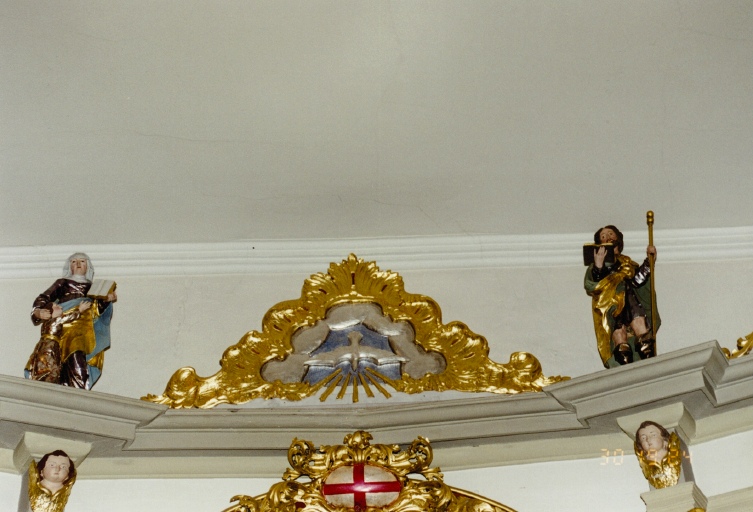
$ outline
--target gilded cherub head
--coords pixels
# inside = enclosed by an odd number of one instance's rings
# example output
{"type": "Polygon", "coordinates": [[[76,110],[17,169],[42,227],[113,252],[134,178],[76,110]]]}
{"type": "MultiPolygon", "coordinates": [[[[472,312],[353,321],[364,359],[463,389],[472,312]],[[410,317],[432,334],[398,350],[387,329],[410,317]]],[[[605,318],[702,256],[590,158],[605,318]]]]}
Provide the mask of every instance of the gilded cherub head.
{"type": "Polygon", "coordinates": [[[32,512],[64,512],[72,487],[76,479],[76,470],[73,462],[63,450],[56,450],[43,456],[38,464],[32,459],[29,469],[29,483],[28,488],[29,506],[32,512]]]}
{"type": "Polygon", "coordinates": [[[678,483],[681,471],[680,440],[676,433],[671,433],[661,425],[652,421],[643,421],[636,432],[634,448],[644,476],[653,487],[659,489],[675,485],[678,483]]]}
{"type": "Polygon", "coordinates": [[[648,460],[655,461],[660,461],[667,455],[669,446],[670,434],[668,430],[658,423],[651,421],[643,421],[636,432],[635,439],[636,448],[640,447],[644,457],[648,460]]]}
{"type": "Polygon", "coordinates": [[[75,465],[68,455],[62,450],[56,450],[52,452],[44,455],[37,466],[39,478],[39,484],[54,493],[75,477],[76,473],[75,465]]]}

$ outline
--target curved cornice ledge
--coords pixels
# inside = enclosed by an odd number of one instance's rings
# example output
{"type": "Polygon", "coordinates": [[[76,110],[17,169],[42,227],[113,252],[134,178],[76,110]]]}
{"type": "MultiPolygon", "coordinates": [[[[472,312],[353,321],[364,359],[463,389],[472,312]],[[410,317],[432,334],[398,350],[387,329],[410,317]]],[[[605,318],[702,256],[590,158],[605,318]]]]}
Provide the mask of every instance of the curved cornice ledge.
{"type": "MultiPolygon", "coordinates": [[[[592,233],[555,235],[470,235],[376,239],[298,240],[265,240],[194,244],[143,244],[9,247],[0,248],[0,279],[50,278],[59,276],[61,263],[73,252],[85,251],[96,261],[97,271],[108,275],[127,276],[294,273],[308,273],[313,268],[324,268],[350,253],[355,253],[365,259],[378,261],[383,268],[398,268],[402,271],[484,268],[582,266],[582,244],[592,238],[592,233]]],[[[655,230],[654,239],[661,252],[661,261],[667,263],[718,260],[753,259],[753,226],[732,228],[655,230]]],[[[640,255],[645,249],[646,232],[625,231],[626,254],[640,255]]]]}
{"type": "Polygon", "coordinates": [[[80,469],[81,478],[157,478],[181,476],[272,477],[279,475],[287,466],[287,450],[293,437],[314,439],[319,443],[338,443],[344,434],[355,429],[368,429],[389,443],[408,444],[419,434],[431,440],[437,463],[445,470],[570,459],[599,457],[603,446],[632,450],[632,440],[621,430],[618,419],[680,403],[695,425],[688,443],[693,444],[752,429],[753,419],[753,356],[727,361],[717,343],[712,341],[620,368],[583,376],[547,387],[543,393],[512,396],[482,395],[427,401],[418,396],[415,402],[334,407],[277,401],[266,406],[217,408],[212,410],[171,410],[157,404],[91,391],[87,392],[0,375],[0,471],[19,473],[12,456],[26,433],[89,443],[92,449],[80,469]]]}

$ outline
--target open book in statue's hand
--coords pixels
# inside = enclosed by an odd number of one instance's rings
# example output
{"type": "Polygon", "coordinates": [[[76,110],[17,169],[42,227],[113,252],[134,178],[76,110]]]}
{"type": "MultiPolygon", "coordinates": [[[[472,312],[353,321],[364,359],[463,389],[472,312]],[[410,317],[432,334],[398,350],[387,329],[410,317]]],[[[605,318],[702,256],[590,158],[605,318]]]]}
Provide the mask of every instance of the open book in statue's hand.
{"type": "Polygon", "coordinates": [[[615,245],[611,243],[601,244],[589,243],[583,245],[583,255],[584,265],[588,266],[594,263],[595,251],[602,247],[607,248],[607,254],[604,263],[613,263],[615,260],[615,245]]]}
{"type": "Polygon", "coordinates": [[[92,286],[86,296],[97,299],[102,299],[107,300],[109,295],[114,292],[117,286],[115,282],[111,280],[96,279],[92,281],[92,286]]]}

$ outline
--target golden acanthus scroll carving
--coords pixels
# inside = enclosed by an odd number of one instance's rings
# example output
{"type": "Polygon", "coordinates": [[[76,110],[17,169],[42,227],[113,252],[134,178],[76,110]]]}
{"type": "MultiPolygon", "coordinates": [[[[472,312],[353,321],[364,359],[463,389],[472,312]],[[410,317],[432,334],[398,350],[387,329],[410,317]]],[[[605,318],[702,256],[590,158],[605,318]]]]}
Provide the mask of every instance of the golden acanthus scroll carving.
{"type": "Polygon", "coordinates": [[[419,437],[404,451],[397,445],[371,444],[372,435],[365,431],[357,431],[344,437],[344,445],[322,446],[316,449],[310,441],[294,439],[288,452],[289,469],[285,471],[282,481],[272,486],[266,494],[255,497],[240,495],[234,496],[230,502],[238,502],[223,512],[294,512],[301,510],[316,512],[415,512],[431,510],[437,512],[516,512],[511,508],[483,497],[445,485],[440,468],[432,468],[433,451],[427,439],[419,437]],[[421,478],[409,478],[412,473],[421,478]],[[368,473],[371,477],[363,478],[368,473]]]}
{"type": "Polygon", "coordinates": [[[352,254],[339,264],[331,263],[327,273],[318,273],[305,280],[300,298],[275,304],[264,316],[261,331],[249,332],[236,344],[226,349],[220,361],[221,370],[209,377],[200,377],[192,367],[179,368],[171,377],[162,396],[148,395],[142,399],[178,408],[210,408],[222,403],[239,404],[258,398],[298,400],[318,394],[322,402],[332,395],[341,400],[350,389],[353,402],[380,393],[389,399],[391,390],[408,394],[450,390],[507,394],[542,391],[542,387],[569,377],[545,377],[537,357],[525,352],[514,352],[506,365],[490,360],[488,341],[460,322],[442,323],[440,306],[429,297],[405,292],[401,275],[379,269],[375,262],[366,262],[352,254]]]}
{"type": "Polygon", "coordinates": [[[737,340],[737,349],[732,351],[726,348],[721,348],[727,359],[735,359],[741,357],[750,353],[753,348],[753,331],[750,334],[737,340]]]}

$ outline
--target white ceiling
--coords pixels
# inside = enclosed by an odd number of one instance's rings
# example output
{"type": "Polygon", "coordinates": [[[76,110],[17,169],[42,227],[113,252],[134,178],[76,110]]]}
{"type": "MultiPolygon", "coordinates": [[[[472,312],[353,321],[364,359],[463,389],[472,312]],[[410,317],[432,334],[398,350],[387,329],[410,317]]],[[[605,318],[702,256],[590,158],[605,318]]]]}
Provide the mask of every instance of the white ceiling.
{"type": "Polygon", "coordinates": [[[214,242],[262,239],[314,239],[473,234],[549,234],[590,232],[609,221],[627,230],[644,227],[646,209],[656,210],[658,228],[753,226],[753,163],[753,1],[701,2],[506,1],[358,2],[332,1],[49,1],[7,0],[0,5],[0,246],[214,242]]]}

